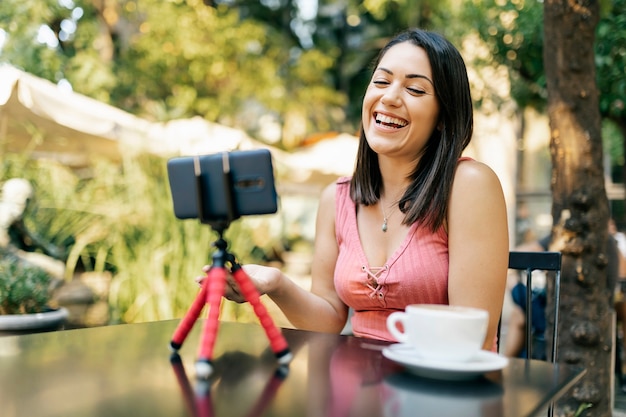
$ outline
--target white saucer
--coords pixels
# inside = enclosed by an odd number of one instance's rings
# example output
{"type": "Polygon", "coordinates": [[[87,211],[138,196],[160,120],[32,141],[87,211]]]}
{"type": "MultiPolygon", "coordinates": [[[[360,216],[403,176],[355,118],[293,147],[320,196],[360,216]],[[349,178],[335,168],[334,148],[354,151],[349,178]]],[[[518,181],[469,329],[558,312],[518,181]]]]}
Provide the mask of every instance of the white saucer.
{"type": "Polygon", "coordinates": [[[408,371],[416,375],[435,379],[456,380],[462,380],[473,379],[487,372],[500,370],[508,365],[508,359],[496,353],[482,350],[469,362],[450,362],[432,361],[420,358],[413,348],[407,345],[398,343],[384,348],[382,352],[385,357],[393,361],[405,366],[408,371]]]}

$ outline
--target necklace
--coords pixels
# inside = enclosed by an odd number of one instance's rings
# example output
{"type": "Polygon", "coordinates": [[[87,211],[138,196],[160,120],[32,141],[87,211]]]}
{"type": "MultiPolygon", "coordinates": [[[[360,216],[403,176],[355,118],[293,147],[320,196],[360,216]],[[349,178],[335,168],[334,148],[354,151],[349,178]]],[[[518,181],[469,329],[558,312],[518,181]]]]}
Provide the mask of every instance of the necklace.
{"type": "Polygon", "coordinates": [[[384,205],[384,204],[381,197],[380,202],[381,209],[383,216],[383,221],[382,226],[381,228],[382,232],[386,232],[388,229],[388,220],[395,212],[395,206],[394,204],[394,209],[390,213],[388,217],[386,213],[385,214],[384,205]]]}

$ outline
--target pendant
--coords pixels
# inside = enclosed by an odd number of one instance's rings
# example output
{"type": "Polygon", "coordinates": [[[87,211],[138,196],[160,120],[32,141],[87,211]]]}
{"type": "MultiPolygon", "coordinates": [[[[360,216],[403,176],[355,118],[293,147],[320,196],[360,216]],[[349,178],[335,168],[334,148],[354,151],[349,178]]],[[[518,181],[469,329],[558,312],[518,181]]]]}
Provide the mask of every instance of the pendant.
{"type": "Polygon", "coordinates": [[[382,232],[386,232],[387,230],[387,220],[385,217],[382,225],[382,232]]]}

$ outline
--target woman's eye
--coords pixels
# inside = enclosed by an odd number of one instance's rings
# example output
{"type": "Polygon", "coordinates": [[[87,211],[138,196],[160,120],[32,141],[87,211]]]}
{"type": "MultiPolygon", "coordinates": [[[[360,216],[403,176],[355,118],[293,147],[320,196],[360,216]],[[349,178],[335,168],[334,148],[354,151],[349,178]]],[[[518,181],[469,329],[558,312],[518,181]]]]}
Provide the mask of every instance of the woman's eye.
{"type": "Polygon", "coordinates": [[[384,80],[374,80],[373,83],[375,85],[389,85],[390,83],[388,81],[384,80]]]}
{"type": "Polygon", "coordinates": [[[418,88],[410,87],[406,89],[410,90],[408,91],[411,92],[413,94],[420,95],[425,94],[427,93],[423,90],[418,88]]]}

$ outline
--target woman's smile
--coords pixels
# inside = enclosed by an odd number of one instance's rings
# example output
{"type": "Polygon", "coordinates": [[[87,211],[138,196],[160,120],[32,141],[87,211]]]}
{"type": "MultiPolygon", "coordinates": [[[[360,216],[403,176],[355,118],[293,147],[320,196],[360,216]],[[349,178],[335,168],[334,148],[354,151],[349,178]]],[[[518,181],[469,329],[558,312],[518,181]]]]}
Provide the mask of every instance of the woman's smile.
{"type": "Polygon", "coordinates": [[[408,123],[408,121],[396,117],[390,116],[378,112],[374,112],[374,117],[377,124],[387,126],[385,127],[400,128],[405,127],[408,123]]]}

